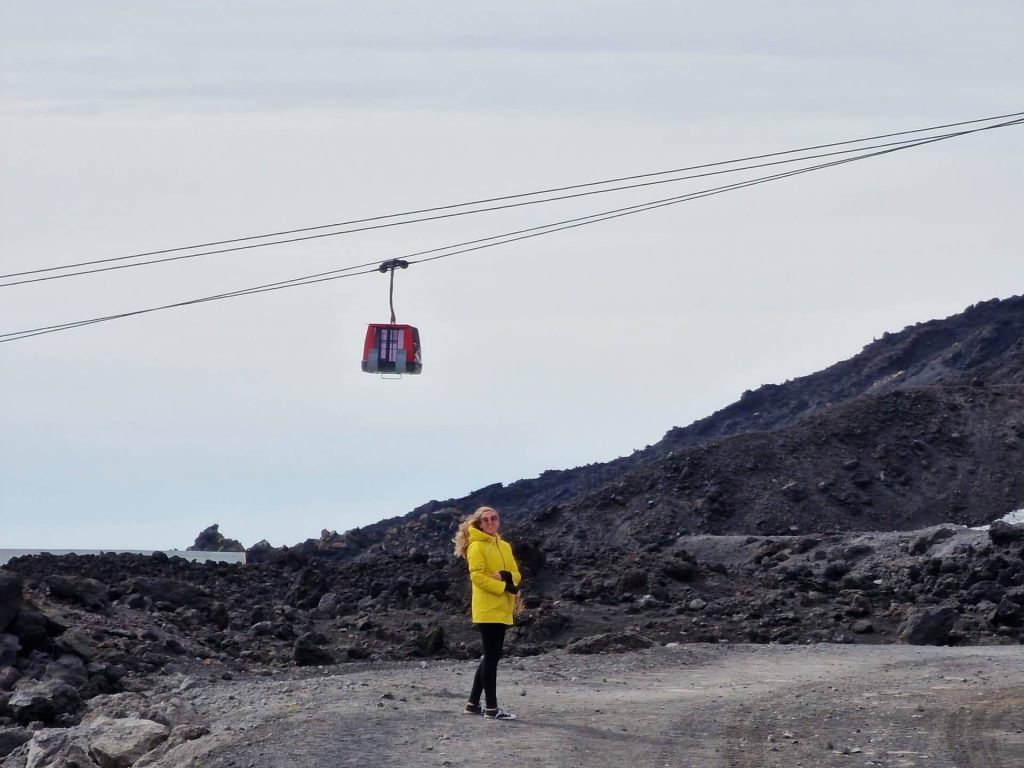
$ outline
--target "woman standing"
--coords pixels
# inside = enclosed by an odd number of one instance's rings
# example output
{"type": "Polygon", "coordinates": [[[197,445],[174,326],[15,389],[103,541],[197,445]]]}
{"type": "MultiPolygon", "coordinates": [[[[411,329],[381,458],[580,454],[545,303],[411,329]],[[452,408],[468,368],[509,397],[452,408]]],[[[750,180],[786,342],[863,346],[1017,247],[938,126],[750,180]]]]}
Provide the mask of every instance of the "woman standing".
{"type": "Polygon", "coordinates": [[[455,540],[455,556],[466,558],[472,587],[472,621],[479,629],[483,645],[483,656],[477,669],[468,702],[463,710],[467,714],[483,714],[486,718],[498,720],[514,720],[516,716],[498,707],[496,692],[496,675],[498,662],[501,658],[506,630],[512,623],[521,576],[510,546],[498,534],[500,519],[495,510],[489,507],[482,507],[461,521],[455,540]],[[485,708],[481,709],[480,700],[482,692],[485,696],[485,708]]]}

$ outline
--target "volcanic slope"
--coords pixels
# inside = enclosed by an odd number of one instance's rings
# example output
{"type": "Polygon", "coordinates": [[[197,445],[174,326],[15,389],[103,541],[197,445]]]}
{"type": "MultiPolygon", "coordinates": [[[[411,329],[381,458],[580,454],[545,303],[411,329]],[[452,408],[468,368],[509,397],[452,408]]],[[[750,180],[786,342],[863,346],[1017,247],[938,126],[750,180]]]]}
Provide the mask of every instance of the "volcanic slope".
{"type": "Polygon", "coordinates": [[[929,387],[898,390],[879,395],[864,395],[812,415],[781,429],[746,433],[674,451],[624,474],[616,481],[561,508],[527,516],[520,525],[548,537],[574,536],[578,526],[593,531],[589,538],[621,546],[630,541],[636,546],[665,542],[687,534],[758,534],[779,535],[815,532],[911,530],[946,523],[979,526],[1019,507],[1024,496],[1024,385],[986,387],[929,387]]]}
{"type": "Polygon", "coordinates": [[[397,550],[445,548],[450,537],[447,526],[429,525],[432,514],[452,508],[464,513],[484,503],[499,508],[510,523],[532,518],[530,529],[546,531],[543,520],[566,508],[584,517],[629,519],[615,530],[628,535],[661,536],[675,531],[766,534],[814,530],[901,530],[946,522],[984,523],[1022,505],[1020,392],[1016,388],[1024,378],[1024,296],[981,302],[954,316],[913,325],[872,342],[857,355],[814,374],[745,392],[737,402],[684,428],[672,428],[660,442],[615,461],[541,473],[540,477],[484,487],[464,497],[428,502],[405,515],[344,533],[327,532],[294,548],[349,560],[385,542],[397,550]]]}

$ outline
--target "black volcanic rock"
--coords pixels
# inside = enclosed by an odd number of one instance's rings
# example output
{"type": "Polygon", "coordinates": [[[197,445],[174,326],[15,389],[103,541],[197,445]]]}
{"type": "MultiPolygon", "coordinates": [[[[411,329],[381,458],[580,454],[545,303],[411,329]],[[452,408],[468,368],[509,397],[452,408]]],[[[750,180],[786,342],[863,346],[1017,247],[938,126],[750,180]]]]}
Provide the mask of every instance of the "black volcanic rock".
{"type": "Polygon", "coordinates": [[[61,680],[50,679],[32,683],[17,689],[10,698],[8,705],[16,721],[22,724],[27,724],[34,721],[51,722],[59,715],[75,712],[81,706],[81,697],[76,688],[61,680]]]}
{"type": "Polygon", "coordinates": [[[589,541],[638,546],[673,540],[685,531],[721,534],[789,534],[810,531],[867,530],[907,530],[945,523],[972,525],[984,524],[1016,508],[1024,497],[1024,454],[1009,438],[1024,430],[1024,386],[1002,386],[979,389],[967,387],[928,387],[860,397],[776,430],[739,435],[691,448],[680,449],[621,476],[619,480],[573,502],[556,522],[541,514],[521,520],[516,530],[535,538],[574,538],[577,530],[587,530],[589,541]],[[806,490],[797,496],[790,491],[795,485],[806,490]]]}
{"type": "Polygon", "coordinates": [[[189,582],[172,578],[141,576],[131,579],[128,583],[128,592],[149,598],[155,604],[161,603],[174,607],[198,607],[209,602],[209,592],[189,582]]]}
{"type": "Polygon", "coordinates": [[[917,645],[941,645],[947,642],[957,618],[957,612],[950,606],[913,608],[899,629],[899,636],[904,642],[917,645]]]}
{"type": "Polygon", "coordinates": [[[30,741],[32,737],[32,732],[23,728],[0,728],[0,759],[4,758],[18,747],[30,741]]]}
{"type": "Polygon", "coordinates": [[[23,598],[23,581],[20,576],[4,569],[0,568],[0,632],[4,631],[17,614],[21,606],[23,598]]]}
{"type": "Polygon", "coordinates": [[[313,633],[306,633],[297,638],[293,647],[293,655],[294,663],[298,666],[308,666],[332,664],[335,660],[330,652],[321,647],[324,639],[313,633]]]}
{"type": "Polygon", "coordinates": [[[991,525],[989,529],[989,535],[994,544],[1001,545],[1024,541],[1024,525],[1017,525],[1011,524],[998,520],[991,525]]]}
{"type": "Polygon", "coordinates": [[[83,606],[89,610],[100,611],[106,610],[110,604],[107,585],[97,579],[87,578],[72,575],[50,574],[45,582],[52,596],[83,606]]]}

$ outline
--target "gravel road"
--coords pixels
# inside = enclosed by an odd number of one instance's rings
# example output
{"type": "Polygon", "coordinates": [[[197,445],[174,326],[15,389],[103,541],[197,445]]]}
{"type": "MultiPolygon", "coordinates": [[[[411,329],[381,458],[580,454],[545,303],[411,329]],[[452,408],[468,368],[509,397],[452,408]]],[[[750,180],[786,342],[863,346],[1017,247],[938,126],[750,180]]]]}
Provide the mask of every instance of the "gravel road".
{"type": "Polygon", "coordinates": [[[351,766],[555,767],[734,768],[869,766],[959,768],[1013,768],[1024,765],[1024,650],[1019,646],[967,647],[678,645],[619,655],[577,656],[560,653],[503,661],[499,673],[499,703],[520,715],[516,722],[496,722],[460,714],[475,666],[469,662],[410,662],[338,667],[188,687],[182,695],[213,722],[211,735],[177,748],[156,765],[160,767],[257,768],[351,766]]]}

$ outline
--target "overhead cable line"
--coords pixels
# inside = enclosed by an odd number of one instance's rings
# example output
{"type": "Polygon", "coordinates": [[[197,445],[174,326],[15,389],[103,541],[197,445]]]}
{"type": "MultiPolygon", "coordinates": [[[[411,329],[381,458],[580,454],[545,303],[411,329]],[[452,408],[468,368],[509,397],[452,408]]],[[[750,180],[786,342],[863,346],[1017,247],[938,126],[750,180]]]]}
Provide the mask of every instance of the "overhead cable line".
{"type": "MultiPolygon", "coordinates": [[[[494,236],[419,252],[402,257],[412,263],[427,262],[535,237],[706,197],[896,152],[945,140],[954,135],[918,139],[912,143],[798,169],[644,203],[494,236]],[[438,254],[424,258],[414,258],[431,253],[438,254]]],[[[117,319],[224,299],[319,283],[378,271],[377,267],[359,272],[352,271],[367,265],[360,265],[321,273],[155,307],[15,332],[0,334],[0,343],[4,343],[117,319]]],[[[1008,125],[1024,121],[1011,121],[1008,125]]],[[[955,135],[976,132],[966,131],[955,135]]]]}
{"type": "MultiPolygon", "coordinates": [[[[900,147],[906,145],[915,145],[922,139],[907,139],[905,140],[798,157],[685,176],[575,193],[536,200],[525,201],[388,223],[280,240],[168,257],[133,263],[102,267],[63,274],[31,278],[0,284],[0,288],[42,282],[195,258],[203,256],[267,247],[324,238],[477,214],[603,194],[764,168],[887,147],[900,147]]],[[[949,138],[1009,125],[1015,123],[1006,123],[998,125],[929,137],[933,140],[949,138]]]]}
{"type": "MultiPolygon", "coordinates": [[[[139,253],[130,255],[3,274],[0,279],[40,274],[210,247],[250,241],[435,212],[444,211],[558,192],[562,192],[691,171],[860,143],[1024,116],[1024,111],[1004,115],[977,119],[824,144],[686,167],[514,194],[328,224],[139,253]]],[[[526,202],[447,214],[310,236],[215,250],[112,267],[0,284],[4,287],[139,266],[282,244],[434,220],[579,197],[746,170],[789,162],[795,162],[838,154],[863,151],[875,147],[860,147],[835,153],[828,153],[692,176],[644,183],[526,202]]],[[[945,138],[1012,124],[1016,121],[1004,124],[948,134],[945,138]]]]}
{"type": "MultiPolygon", "coordinates": [[[[196,258],[204,256],[254,249],[401,226],[534,205],[633,189],[746,171],[887,147],[904,145],[920,141],[920,139],[914,139],[798,157],[691,175],[570,194],[537,200],[525,201],[413,219],[287,239],[174,256],[127,264],[101,267],[62,274],[30,278],[0,284],[0,288],[43,282],[196,258]]],[[[946,138],[963,135],[962,131],[929,138],[946,138]]]]}

